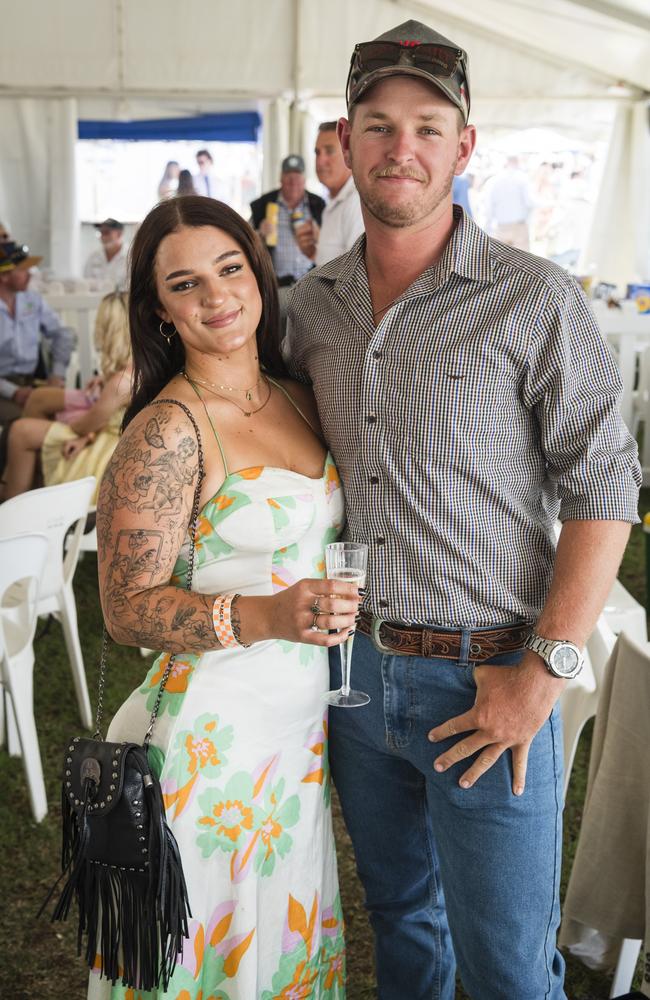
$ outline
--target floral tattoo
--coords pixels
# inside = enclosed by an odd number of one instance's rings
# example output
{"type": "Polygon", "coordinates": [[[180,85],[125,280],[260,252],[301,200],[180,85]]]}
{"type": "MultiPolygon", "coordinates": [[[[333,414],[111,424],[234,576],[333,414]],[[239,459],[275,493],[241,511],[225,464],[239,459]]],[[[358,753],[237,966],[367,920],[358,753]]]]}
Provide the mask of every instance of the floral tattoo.
{"type": "Polygon", "coordinates": [[[140,415],[128,428],[115,451],[102,481],[98,505],[98,555],[102,601],[108,628],[118,642],[174,652],[195,652],[219,647],[212,623],[212,598],[170,583],[173,567],[187,535],[198,473],[198,449],[193,427],[186,417],[178,421],[178,407],[169,404],[157,406],[155,416],[140,415]]]}

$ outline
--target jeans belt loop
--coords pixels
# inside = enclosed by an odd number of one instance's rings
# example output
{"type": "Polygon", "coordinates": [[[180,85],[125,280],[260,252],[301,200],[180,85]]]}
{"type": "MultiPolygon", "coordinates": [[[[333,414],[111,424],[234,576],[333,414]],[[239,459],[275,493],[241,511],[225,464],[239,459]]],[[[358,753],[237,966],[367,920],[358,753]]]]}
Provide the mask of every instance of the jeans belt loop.
{"type": "Polygon", "coordinates": [[[371,626],[371,639],[376,648],[383,653],[394,654],[394,650],[384,645],[380,638],[380,632],[381,626],[385,623],[384,619],[373,616],[371,626]]]}

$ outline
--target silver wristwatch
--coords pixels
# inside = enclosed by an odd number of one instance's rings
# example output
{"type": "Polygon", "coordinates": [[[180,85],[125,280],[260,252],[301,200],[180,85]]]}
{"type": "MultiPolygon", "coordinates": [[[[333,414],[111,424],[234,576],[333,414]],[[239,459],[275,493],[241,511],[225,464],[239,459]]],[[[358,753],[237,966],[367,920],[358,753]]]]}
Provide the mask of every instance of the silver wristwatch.
{"type": "Polygon", "coordinates": [[[564,679],[573,679],[579,674],[583,666],[583,658],[579,649],[574,643],[566,640],[548,640],[532,632],[524,642],[524,647],[531,650],[540,656],[544,662],[548,670],[553,676],[564,679]]]}

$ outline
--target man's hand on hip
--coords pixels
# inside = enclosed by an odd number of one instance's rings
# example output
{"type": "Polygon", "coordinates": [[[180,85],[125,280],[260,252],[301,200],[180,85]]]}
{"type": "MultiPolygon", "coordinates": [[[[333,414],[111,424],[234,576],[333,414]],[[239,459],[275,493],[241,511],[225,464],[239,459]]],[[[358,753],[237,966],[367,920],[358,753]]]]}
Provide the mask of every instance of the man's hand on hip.
{"type": "Polygon", "coordinates": [[[513,769],[513,793],[520,796],[524,791],[529,748],[533,738],[548,718],[567,681],[553,677],[536,654],[528,651],[517,666],[478,665],[475,669],[477,691],[475,703],[471,710],[436,727],[429,732],[429,739],[434,742],[464,733],[470,734],[457,742],[433,762],[435,770],[441,772],[479,752],[478,757],[459,779],[460,787],[469,788],[492,766],[507,749],[511,749],[513,769]]]}

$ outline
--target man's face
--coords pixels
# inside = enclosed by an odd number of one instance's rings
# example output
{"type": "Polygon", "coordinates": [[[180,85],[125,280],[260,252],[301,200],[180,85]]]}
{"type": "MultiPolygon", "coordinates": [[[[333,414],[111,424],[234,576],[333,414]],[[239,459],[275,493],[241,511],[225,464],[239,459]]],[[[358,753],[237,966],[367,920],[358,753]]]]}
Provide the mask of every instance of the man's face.
{"type": "Polygon", "coordinates": [[[29,268],[15,268],[3,276],[3,283],[11,292],[21,292],[26,290],[31,279],[31,273],[29,268]]]}
{"type": "Polygon", "coordinates": [[[351,172],[345,162],[338,137],[334,130],[320,132],[317,137],[315,147],[315,166],[318,179],[334,195],[339,192],[349,177],[351,172]]]}
{"type": "Polygon", "coordinates": [[[209,172],[211,166],[211,162],[209,158],[205,156],[197,156],[197,163],[201,174],[205,174],[209,172]]]}
{"type": "Polygon", "coordinates": [[[475,140],[474,126],[466,126],[459,132],[458,113],[454,105],[432,86],[413,77],[391,77],[376,84],[356,107],[351,124],[343,118],[339,123],[339,134],[345,160],[352,171],[361,200],[367,211],[382,223],[393,228],[403,228],[434,220],[439,213],[451,206],[451,189],[454,175],[462,173],[470,159],[475,140]]]}
{"type": "Polygon", "coordinates": [[[122,230],[112,228],[102,225],[98,231],[102,244],[105,249],[113,249],[118,248],[122,245],[123,234],[122,230]]]}
{"type": "Polygon", "coordinates": [[[305,187],[305,179],[304,174],[296,171],[282,173],[281,178],[281,190],[282,196],[288,207],[293,208],[301,201],[304,195],[305,187]]]}

